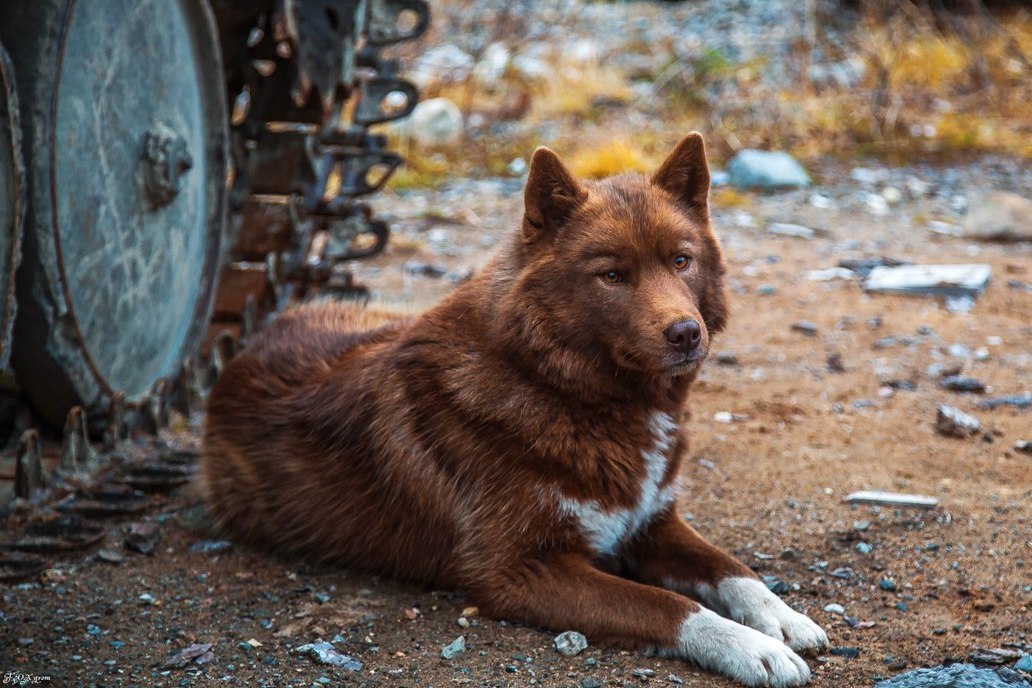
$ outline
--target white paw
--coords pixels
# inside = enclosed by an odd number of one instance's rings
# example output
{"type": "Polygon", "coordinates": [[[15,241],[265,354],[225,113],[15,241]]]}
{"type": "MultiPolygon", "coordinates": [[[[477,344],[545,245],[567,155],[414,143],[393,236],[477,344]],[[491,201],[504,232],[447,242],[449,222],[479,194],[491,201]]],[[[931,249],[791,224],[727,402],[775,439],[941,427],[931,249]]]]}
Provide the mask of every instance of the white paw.
{"type": "Polygon", "coordinates": [[[819,649],[828,645],[827,634],[814,622],[804,615],[793,610],[759,580],[743,577],[725,578],[716,588],[706,586],[699,594],[707,604],[728,618],[782,641],[795,650],[819,649]]]}
{"type": "Polygon", "coordinates": [[[749,686],[760,686],[774,688],[785,688],[805,685],[810,679],[810,669],[799,656],[783,643],[757,631],[724,618],[707,609],[703,608],[688,617],[682,625],[677,655],[690,660],[702,667],[719,673],[749,686]]]}

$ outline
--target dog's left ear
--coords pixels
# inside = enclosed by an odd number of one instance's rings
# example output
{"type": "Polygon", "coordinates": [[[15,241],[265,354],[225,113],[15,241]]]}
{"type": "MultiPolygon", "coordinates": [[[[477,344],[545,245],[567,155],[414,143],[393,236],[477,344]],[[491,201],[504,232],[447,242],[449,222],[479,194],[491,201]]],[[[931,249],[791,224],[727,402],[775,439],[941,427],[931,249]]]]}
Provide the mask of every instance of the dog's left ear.
{"type": "Polygon", "coordinates": [[[652,177],[652,183],[670,193],[686,206],[706,210],[710,185],[710,174],[702,135],[697,132],[692,132],[685,136],[652,177]]]}

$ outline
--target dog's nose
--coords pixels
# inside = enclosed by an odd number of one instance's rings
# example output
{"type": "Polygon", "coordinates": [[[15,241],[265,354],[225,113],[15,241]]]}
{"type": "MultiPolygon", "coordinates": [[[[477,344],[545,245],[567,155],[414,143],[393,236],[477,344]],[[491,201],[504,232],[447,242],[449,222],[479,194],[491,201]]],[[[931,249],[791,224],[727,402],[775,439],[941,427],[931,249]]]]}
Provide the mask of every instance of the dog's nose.
{"type": "Polygon", "coordinates": [[[693,319],[686,319],[674,323],[664,330],[664,335],[669,343],[675,347],[678,351],[684,354],[688,354],[695,350],[700,344],[702,335],[700,325],[693,319]]]}

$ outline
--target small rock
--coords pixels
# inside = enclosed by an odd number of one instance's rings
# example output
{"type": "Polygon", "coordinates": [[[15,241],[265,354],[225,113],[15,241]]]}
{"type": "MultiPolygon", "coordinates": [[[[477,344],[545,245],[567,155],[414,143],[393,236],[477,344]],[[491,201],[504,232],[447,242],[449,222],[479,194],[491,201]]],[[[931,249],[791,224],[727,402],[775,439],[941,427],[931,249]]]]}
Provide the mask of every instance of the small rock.
{"type": "Polygon", "coordinates": [[[302,645],[296,648],[295,652],[299,654],[310,654],[320,663],[339,667],[347,671],[361,671],[363,666],[360,661],[351,657],[351,656],[339,653],[330,642],[320,641],[322,642],[313,643],[302,645]]]}
{"type": "Polygon", "coordinates": [[[450,660],[462,654],[466,651],[466,642],[464,636],[460,636],[442,649],[440,655],[442,659],[450,660]]]}
{"type": "Polygon", "coordinates": [[[647,679],[652,677],[656,674],[655,670],[647,668],[637,668],[632,670],[631,674],[636,677],[639,678],[647,679]]]}
{"type": "Polygon", "coordinates": [[[1016,451],[1027,454],[1032,455],[1032,440],[1020,440],[1015,443],[1014,448],[1016,451]]]}
{"type": "Polygon", "coordinates": [[[842,355],[838,352],[833,352],[827,355],[826,360],[827,369],[833,373],[843,373],[846,369],[842,355]]]}
{"type": "Polygon", "coordinates": [[[794,331],[800,332],[808,336],[814,336],[818,333],[818,328],[816,324],[809,321],[797,321],[791,325],[791,329],[794,331]]]}
{"type": "Polygon", "coordinates": [[[715,359],[718,364],[724,366],[736,366],[739,362],[737,355],[735,353],[722,351],[723,352],[718,352],[715,359]]]}
{"type": "Polygon", "coordinates": [[[602,681],[598,679],[592,677],[582,678],[579,684],[579,688],[600,688],[604,685],[602,681]]]}
{"type": "Polygon", "coordinates": [[[903,200],[903,194],[898,188],[889,186],[882,189],[881,194],[882,198],[890,205],[895,205],[899,203],[903,200]]]}
{"type": "Polygon", "coordinates": [[[768,575],[763,577],[763,581],[771,592],[780,595],[786,594],[789,590],[788,584],[774,576],[768,575]]]}
{"type": "Polygon", "coordinates": [[[234,544],[230,541],[224,540],[204,540],[192,544],[189,548],[189,552],[200,553],[212,553],[221,552],[231,548],[234,544]]]}
{"type": "Polygon", "coordinates": [[[773,285],[766,284],[760,285],[757,289],[757,294],[761,296],[770,296],[776,294],[776,289],[773,285]]]}
{"type": "Polygon", "coordinates": [[[460,617],[456,620],[458,625],[463,628],[469,628],[470,624],[469,620],[464,617],[460,617]]]}
{"type": "Polygon", "coordinates": [[[895,267],[907,265],[912,265],[911,261],[883,256],[879,257],[871,257],[855,259],[844,259],[839,261],[838,266],[865,278],[869,275],[871,271],[878,267],[895,267]]]}
{"type": "Polygon", "coordinates": [[[842,615],[846,612],[842,605],[836,603],[832,603],[824,606],[824,611],[831,613],[842,615]]]}
{"type": "Polygon", "coordinates": [[[120,553],[115,550],[109,549],[101,549],[97,551],[97,558],[106,563],[115,564],[119,564],[123,562],[124,558],[120,553]]]}
{"type": "Polygon", "coordinates": [[[948,436],[963,438],[970,436],[980,431],[981,425],[977,419],[951,406],[939,404],[937,412],[936,427],[939,433],[948,436]]]}
{"type": "Polygon", "coordinates": [[[785,561],[795,561],[798,557],[798,553],[792,548],[784,548],[778,556],[779,559],[785,561]]]}
{"type": "Polygon", "coordinates": [[[860,652],[859,648],[843,646],[841,647],[835,647],[830,650],[831,655],[844,657],[848,659],[854,659],[860,657],[860,652]]]}
{"type": "Polygon", "coordinates": [[[853,521],[853,528],[860,532],[864,532],[870,529],[871,524],[870,521],[866,520],[853,521]]]}
{"type": "Polygon", "coordinates": [[[964,226],[964,236],[975,240],[1005,242],[1032,241],[1032,201],[1012,192],[1002,191],[992,191],[983,197],[974,199],[970,204],[964,226]]]}
{"type": "Polygon", "coordinates": [[[869,543],[861,541],[861,542],[856,543],[855,548],[858,553],[865,555],[870,554],[873,550],[873,546],[869,543]]]}
{"type": "Polygon", "coordinates": [[[461,136],[464,125],[462,114],[457,105],[447,98],[437,97],[419,102],[401,127],[407,132],[418,145],[430,147],[445,146],[455,144],[461,136]]]}
{"type": "Polygon", "coordinates": [[[880,589],[886,591],[893,592],[897,591],[897,586],[893,580],[887,578],[883,578],[879,580],[878,585],[880,589]]]}
{"type": "Polygon", "coordinates": [[[789,223],[772,223],[768,228],[768,233],[781,236],[809,239],[814,238],[816,234],[814,230],[808,227],[802,225],[789,223]]]}
{"type": "Polygon", "coordinates": [[[806,273],[807,280],[818,282],[826,282],[838,280],[852,280],[858,275],[847,268],[839,267],[832,267],[827,269],[815,270],[811,270],[806,273]]]}
{"type": "Polygon", "coordinates": [[[939,379],[939,386],[944,389],[952,391],[982,393],[986,391],[986,385],[978,379],[969,376],[957,375],[951,375],[939,379]]]}
{"type": "Polygon", "coordinates": [[[1032,675],[1032,655],[1028,654],[1025,654],[1014,664],[1013,669],[1027,674],[1032,675]]]}
{"type": "Polygon", "coordinates": [[[582,634],[576,631],[566,631],[556,636],[553,641],[554,648],[562,655],[569,657],[574,656],[585,650],[589,646],[586,637],[582,634]]]}
{"type": "Polygon", "coordinates": [[[868,211],[873,215],[877,217],[883,217],[888,215],[890,211],[889,204],[882,195],[874,193],[868,193],[865,197],[865,205],[868,211]]]}
{"type": "Polygon", "coordinates": [[[784,152],[768,152],[752,149],[739,151],[730,162],[727,169],[731,185],[740,188],[752,188],[771,189],[809,187],[810,179],[804,168],[791,156],[784,152]]]}
{"type": "Polygon", "coordinates": [[[212,660],[215,656],[211,652],[213,645],[206,643],[204,644],[194,644],[182,649],[167,659],[162,666],[163,669],[178,669],[183,668],[191,664],[197,665],[201,665],[212,660]]]}
{"type": "Polygon", "coordinates": [[[131,548],[143,554],[150,554],[154,549],[159,538],[159,532],[157,524],[153,522],[135,522],[128,525],[125,539],[125,543],[131,548]]]}
{"type": "Polygon", "coordinates": [[[1032,407],[1032,393],[1027,393],[1023,394],[990,398],[976,402],[976,407],[980,409],[994,409],[1001,406],[1012,406],[1022,409],[1032,407]]]}

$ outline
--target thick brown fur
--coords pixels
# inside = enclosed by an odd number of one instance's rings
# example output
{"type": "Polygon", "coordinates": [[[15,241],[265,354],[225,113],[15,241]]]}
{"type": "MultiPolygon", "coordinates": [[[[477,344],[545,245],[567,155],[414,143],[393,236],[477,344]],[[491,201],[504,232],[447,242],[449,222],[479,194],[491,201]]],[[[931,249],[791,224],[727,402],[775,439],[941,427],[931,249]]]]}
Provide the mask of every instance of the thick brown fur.
{"type": "Polygon", "coordinates": [[[476,276],[421,316],[403,318],[345,303],[310,304],[282,314],[227,366],[210,398],[201,475],[202,492],[220,527],[241,542],[282,553],[425,584],[464,588],[485,613],[557,629],[576,628],[596,639],[676,650],[683,623],[700,605],[685,594],[731,577],[754,577],[748,568],[706,542],[679,518],[672,499],[641,510],[649,457],[660,453],[664,468],[653,492],[673,489],[687,445],[685,401],[711,340],[726,324],[725,264],[708,215],[709,173],[700,136],[686,137],[654,176],[622,175],[596,183],[576,182],[552,151],[539,149],[532,160],[523,225],[476,276]],[[621,509],[646,516],[602,552],[573,512],[585,503],[605,518],[621,509]],[[666,328],[685,319],[698,322],[698,347],[686,354],[671,345],[666,328]],[[677,424],[668,439],[657,439],[656,414],[677,424]]]}

